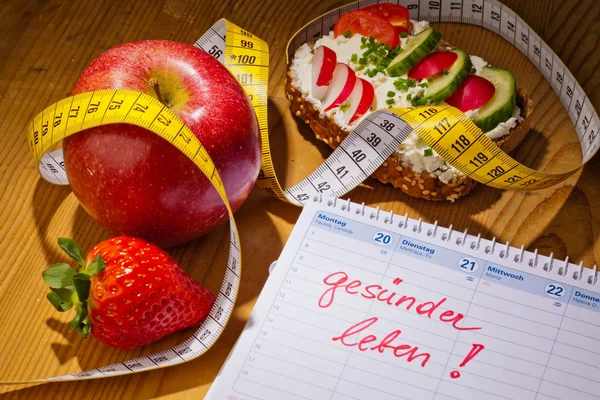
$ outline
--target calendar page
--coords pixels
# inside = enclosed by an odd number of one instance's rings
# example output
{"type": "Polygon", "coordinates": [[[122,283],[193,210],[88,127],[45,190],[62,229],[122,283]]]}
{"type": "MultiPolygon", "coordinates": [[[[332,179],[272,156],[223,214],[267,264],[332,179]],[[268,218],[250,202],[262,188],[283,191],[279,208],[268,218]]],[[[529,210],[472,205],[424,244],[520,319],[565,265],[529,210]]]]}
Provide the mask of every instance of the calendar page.
{"type": "Polygon", "coordinates": [[[276,266],[270,276],[244,330],[206,398],[237,400],[266,399],[600,399],[600,295],[595,271],[475,237],[337,199],[328,203],[317,201],[305,207],[276,266]]]}

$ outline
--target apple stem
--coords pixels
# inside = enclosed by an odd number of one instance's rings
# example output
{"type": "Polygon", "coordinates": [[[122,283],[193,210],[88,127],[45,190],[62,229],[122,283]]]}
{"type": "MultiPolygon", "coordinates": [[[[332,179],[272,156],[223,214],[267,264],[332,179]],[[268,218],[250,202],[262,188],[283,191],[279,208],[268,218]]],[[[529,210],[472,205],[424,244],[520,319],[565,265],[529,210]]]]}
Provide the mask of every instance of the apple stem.
{"type": "Polygon", "coordinates": [[[170,107],[170,104],[166,102],[162,94],[158,81],[153,78],[149,80],[150,87],[151,86],[152,87],[159,101],[168,107],[170,107]]]}

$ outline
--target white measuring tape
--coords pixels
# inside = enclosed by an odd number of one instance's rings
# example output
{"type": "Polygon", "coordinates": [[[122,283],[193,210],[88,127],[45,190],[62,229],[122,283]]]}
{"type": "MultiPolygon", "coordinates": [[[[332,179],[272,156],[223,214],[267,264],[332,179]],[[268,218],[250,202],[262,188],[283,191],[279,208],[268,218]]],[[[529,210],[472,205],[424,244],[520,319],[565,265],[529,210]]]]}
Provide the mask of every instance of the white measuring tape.
{"type": "MultiPolygon", "coordinates": [[[[410,109],[376,111],[367,116],[314,173],[301,182],[277,196],[295,204],[302,203],[315,196],[339,196],[351,190],[378,168],[406,137],[406,132],[417,131],[423,140],[447,162],[472,179],[493,187],[512,190],[534,190],[550,187],[569,177],[582,166],[560,173],[550,173],[534,170],[519,163],[499,148],[461,112],[451,107],[428,106],[410,109]],[[466,149],[453,150],[452,144],[459,138],[465,138],[469,144],[466,149]],[[440,135],[434,128],[443,119],[448,123],[446,132],[440,135]],[[366,140],[373,135],[383,142],[376,146],[366,140]],[[485,164],[481,165],[478,156],[484,154],[485,164]],[[423,109],[432,111],[436,115],[431,115],[423,109]]],[[[583,157],[582,165],[588,162],[600,147],[599,118],[584,91],[559,58],[524,21],[511,10],[495,0],[396,0],[388,2],[408,7],[411,19],[435,22],[460,22],[483,27],[501,36],[518,49],[539,69],[559,97],[576,129],[583,157]]],[[[287,49],[288,63],[292,60],[296,50],[305,43],[315,41],[330,32],[341,15],[377,3],[376,1],[360,1],[339,8],[319,17],[307,24],[289,41],[287,49]]],[[[269,164],[267,172],[256,185],[274,194],[280,191],[274,172],[269,164]]]]}
{"type": "MultiPolygon", "coordinates": [[[[194,44],[216,58],[232,71],[246,90],[256,111],[261,131],[263,147],[263,161],[257,186],[283,200],[300,205],[312,198],[326,196],[340,196],[357,186],[387,159],[414,129],[423,136],[430,130],[431,116],[419,117],[418,109],[394,110],[382,110],[369,114],[316,171],[295,186],[284,191],[277,181],[271,160],[266,120],[267,107],[268,49],[263,41],[225,20],[220,20],[194,44]],[[367,138],[375,134],[382,140],[376,148],[368,144],[367,138]]],[[[484,27],[500,35],[520,50],[540,71],[556,92],[574,124],[581,146],[584,164],[595,154],[600,146],[598,131],[600,120],[584,91],[559,58],[519,16],[495,0],[400,0],[391,2],[408,7],[412,19],[436,22],[460,22],[484,27]]],[[[165,367],[185,362],[204,354],[218,339],[231,315],[240,284],[241,258],[238,233],[232,216],[230,216],[230,250],[227,272],[213,308],[209,316],[190,339],[179,345],[162,352],[124,362],[73,374],[28,381],[0,382],[5,384],[77,380],[119,375],[165,367]]],[[[292,57],[296,49],[305,42],[316,40],[330,31],[341,14],[370,5],[375,1],[362,1],[336,9],[314,20],[301,29],[289,42],[287,50],[288,57],[292,57]]],[[[35,158],[40,160],[40,172],[45,179],[57,184],[68,184],[61,150],[42,155],[36,153],[36,145],[32,144],[35,158]]],[[[558,174],[548,174],[534,171],[527,177],[520,177],[519,182],[533,182],[525,186],[515,186],[513,182],[483,182],[493,186],[514,189],[530,189],[550,186],[571,175],[574,171],[558,174]]],[[[29,133],[30,141],[52,141],[45,134],[44,116],[54,111],[47,109],[36,118],[29,133]]],[[[469,120],[453,108],[436,107],[436,114],[451,117],[454,124],[461,124],[466,132],[472,130],[469,120]]],[[[493,158],[507,163],[511,161],[520,165],[498,149],[493,158]]],[[[69,130],[86,129],[85,121],[81,120],[79,125],[64,128],[63,136],[69,130]]],[[[107,91],[91,93],[87,98],[87,108],[94,96],[107,95],[107,91]]],[[[451,165],[461,164],[457,157],[443,156],[451,165]]],[[[213,164],[209,159],[196,162],[200,167],[213,164]]],[[[170,111],[160,109],[160,103],[156,107],[156,116],[170,111]]],[[[474,137],[474,143],[485,143],[486,138],[474,137]]],[[[193,144],[201,149],[201,144],[191,135],[193,144]]],[[[152,98],[141,96],[142,101],[153,102],[152,98]]],[[[50,125],[50,137],[55,133],[50,125]]],[[[193,159],[199,153],[187,155],[193,159]]],[[[475,172],[473,178],[482,181],[475,172]]],[[[178,141],[176,133],[172,141],[178,141]]]]}

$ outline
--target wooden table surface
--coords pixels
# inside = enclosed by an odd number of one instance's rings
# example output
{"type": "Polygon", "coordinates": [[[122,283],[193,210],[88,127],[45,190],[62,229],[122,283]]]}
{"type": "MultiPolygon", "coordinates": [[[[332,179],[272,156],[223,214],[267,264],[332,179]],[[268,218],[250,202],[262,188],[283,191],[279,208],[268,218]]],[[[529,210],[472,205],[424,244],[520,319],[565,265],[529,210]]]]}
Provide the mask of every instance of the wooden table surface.
{"type": "MultiPolygon", "coordinates": [[[[92,339],[83,341],[66,326],[67,315],[58,316],[47,302],[40,272],[52,263],[67,261],[56,245],[57,236],[74,237],[85,249],[110,236],[85,213],[67,187],[49,185],[39,177],[25,140],[24,130],[29,120],[46,106],[66,96],[84,67],[103,51],[121,43],[145,39],[166,39],[192,43],[217,19],[225,17],[266,40],[271,48],[271,68],[269,118],[272,146],[276,149],[275,164],[281,181],[288,187],[305,176],[330,152],[303,123],[291,117],[283,91],[286,66],[284,56],[286,42],[297,29],[315,17],[345,2],[337,0],[316,1],[310,6],[287,0],[221,1],[160,0],[146,1],[120,0],[3,0],[0,10],[0,308],[0,379],[28,379],[79,371],[112,363],[173,346],[191,332],[179,333],[143,350],[127,352],[113,350],[92,339]]],[[[574,176],[558,186],[534,193],[512,193],[478,185],[472,194],[454,204],[429,202],[412,198],[370,179],[349,194],[355,200],[417,218],[464,230],[529,248],[592,266],[600,259],[600,157],[596,157],[574,176]]],[[[241,234],[244,262],[241,291],[233,317],[219,341],[207,354],[184,365],[121,377],[71,383],[57,383],[33,386],[0,386],[0,393],[9,398],[140,398],[203,398],[238,336],[267,277],[267,268],[278,256],[301,210],[255,191],[236,216],[241,234]]],[[[437,24],[447,41],[515,73],[518,85],[528,91],[536,104],[530,134],[513,154],[528,165],[559,171],[578,164],[581,154],[571,122],[551,89],[525,57],[497,36],[480,28],[453,24],[437,24]]],[[[559,55],[585,89],[596,109],[600,109],[600,3],[595,0],[505,0],[506,4],[523,17],[559,55]]],[[[227,251],[228,227],[222,226],[200,239],[170,251],[184,268],[213,291],[217,291],[222,279],[227,251]]]]}

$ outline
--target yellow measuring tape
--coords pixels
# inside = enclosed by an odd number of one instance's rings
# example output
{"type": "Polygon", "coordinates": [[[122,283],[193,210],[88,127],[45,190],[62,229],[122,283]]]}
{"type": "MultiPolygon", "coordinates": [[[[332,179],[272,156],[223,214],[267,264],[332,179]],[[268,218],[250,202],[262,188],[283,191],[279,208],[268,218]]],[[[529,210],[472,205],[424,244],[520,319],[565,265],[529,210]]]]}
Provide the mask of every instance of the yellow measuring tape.
{"type": "MultiPolygon", "coordinates": [[[[446,106],[432,106],[404,109],[381,110],[370,113],[340,145],[326,161],[302,182],[286,190],[282,189],[274,171],[268,137],[267,114],[267,98],[269,63],[269,50],[265,42],[228,21],[220,20],[195,43],[223,63],[243,86],[257,114],[262,140],[262,165],[256,186],[280,199],[300,205],[314,196],[340,196],[359,184],[387,159],[413,130],[448,163],[475,180],[494,187],[517,190],[533,190],[551,186],[573,174],[576,170],[553,174],[534,170],[521,164],[502,151],[469,119],[457,109],[446,106]],[[373,134],[379,138],[375,146],[372,142],[373,134]]],[[[227,207],[231,230],[230,239],[231,245],[227,271],[219,295],[209,317],[189,340],[167,351],[125,362],[76,374],[36,380],[31,382],[84,379],[124,374],[158,368],[187,361],[205,353],[219,337],[231,315],[239,287],[241,268],[241,257],[238,233],[222,182],[213,162],[200,142],[175,114],[152,96],[127,90],[103,90],[70,97],[50,106],[34,118],[27,132],[28,143],[45,179],[55,183],[67,183],[61,152],[47,153],[50,148],[66,137],[86,129],[106,124],[125,123],[136,125],[152,131],[178,148],[198,166],[214,185],[227,207]]],[[[537,65],[551,66],[546,79],[552,78],[556,70],[560,77],[560,88],[550,81],[574,121],[582,146],[585,163],[599,148],[598,117],[583,92],[558,58],[517,15],[494,0],[480,0],[490,4],[487,9],[505,16],[505,21],[520,28],[521,35],[527,34],[527,43],[538,43],[542,51],[534,50],[534,54],[545,54],[545,63],[539,55],[537,65]],[[568,103],[562,95],[564,83],[570,99],[568,103]]],[[[329,27],[346,8],[355,9],[369,4],[359,2],[331,12],[312,21],[299,31],[288,44],[288,55],[309,38],[316,39],[329,31],[329,27]]],[[[478,19],[463,13],[463,22],[483,26],[505,36],[503,25],[487,24],[486,14],[478,19]]],[[[419,19],[420,6],[410,7],[411,0],[405,0],[413,18],[419,19]]],[[[455,20],[451,10],[446,14],[438,10],[438,19],[455,20]]],[[[450,3],[442,0],[442,10],[450,3]]],[[[512,43],[516,46],[517,36],[515,32],[512,43]]],[[[460,2],[452,2],[454,11],[460,2]]]]}

